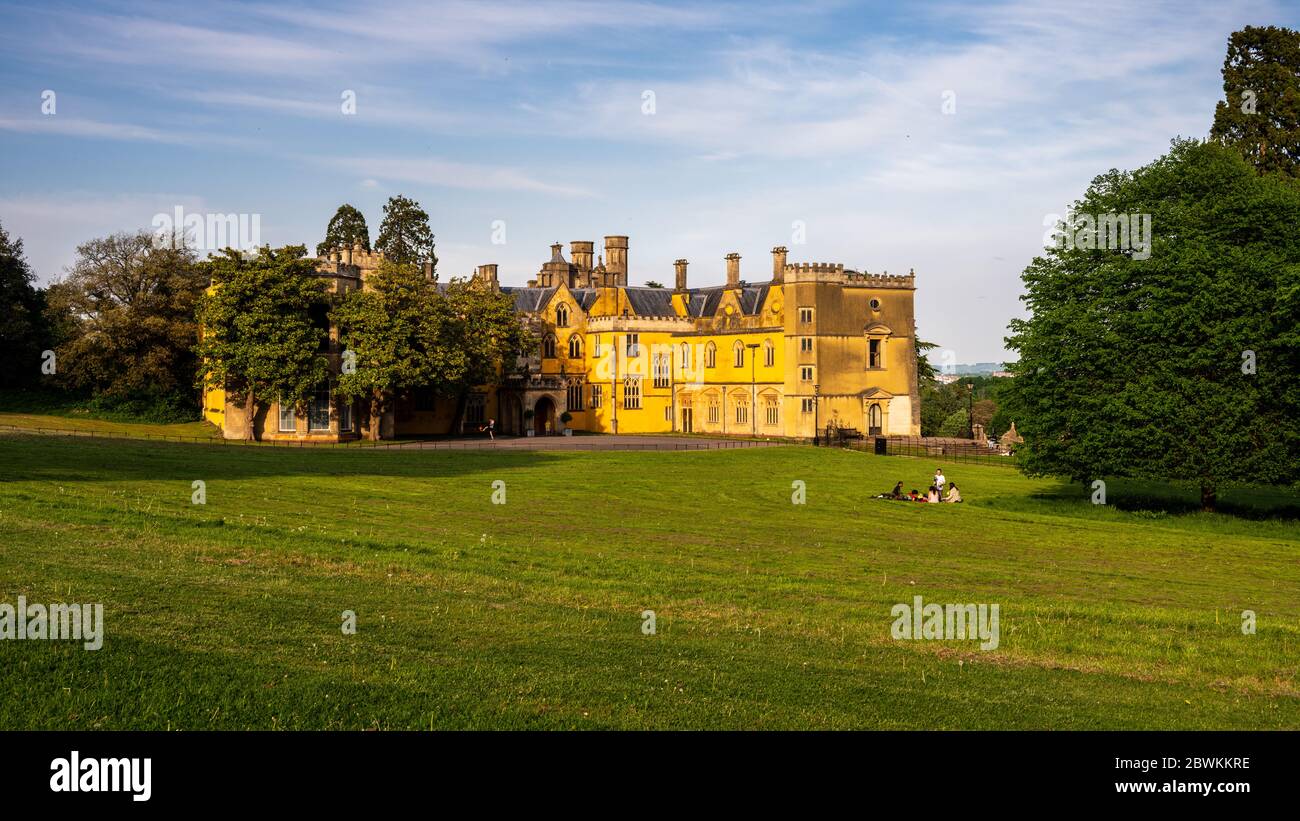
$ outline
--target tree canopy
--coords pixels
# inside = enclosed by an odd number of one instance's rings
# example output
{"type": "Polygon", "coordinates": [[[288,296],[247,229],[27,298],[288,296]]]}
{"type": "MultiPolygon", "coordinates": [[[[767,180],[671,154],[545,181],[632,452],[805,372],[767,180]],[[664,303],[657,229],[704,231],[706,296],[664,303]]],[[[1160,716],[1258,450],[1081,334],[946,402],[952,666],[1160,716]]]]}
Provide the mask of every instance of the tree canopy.
{"type": "Polygon", "coordinates": [[[193,349],[197,341],[196,304],[208,280],[191,249],[182,246],[159,246],[150,232],[140,231],[93,239],[78,246],[77,257],[67,276],[49,288],[49,309],[62,319],[67,339],[56,348],[60,383],[69,388],[118,397],[179,393],[192,396],[196,361],[193,349]]]}
{"type": "Polygon", "coordinates": [[[348,250],[358,243],[367,251],[371,251],[371,243],[367,223],[361,212],[350,204],[343,204],[336,211],[327,226],[325,239],[317,247],[317,256],[323,256],[334,250],[348,250]]]}
{"type": "Polygon", "coordinates": [[[40,372],[44,339],[41,295],[34,287],[35,276],[26,259],[21,238],[12,239],[0,225],[0,350],[5,351],[0,366],[0,389],[35,383],[40,372]]]}
{"type": "Polygon", "coordinates": [[[325,288],[303,246],[287,246],[276,251],[264,246],[250,259],[231,249],[208,260],[203,267],[211,275],[212,286],[199,302],[198,317],[204,331],[198,349],[206,383],[243,398],[248,426],[246,438],[252,439],[258,403],[274,399],[301,405],[327,377],[328,331],[312,320],[313,309],[326,304],[325,288]]]}
{"type": "Polygon", "coordinates": [[[434,250],[434,237],[429,224],[429,215],[421,208],[419,203],[404,196],[399,195],[390,198],[384,207],[384,215],[376,245],[377,249],[383,252],[388,260],[399,264],[431,262],[436,269],[437,260],[434,250]]]}
{"type": "Polygon", "coordinates": [[[371,438],[379,437],[379,417],[394,395],[436,382],[440,377],[437,360],[437,346],[441,345],[446,311],[435,285],[415,266],[385,260],[367,282],[368,288],[351,292],[335,306],[331,318],[339,327],[340,341],[344,349],[344,368],[338,383],[338,393],[349,400],[364,398],[369,401],[371,422],[369,428],[371,438]]]}
{"type": "Polygon", "coordinates": [[[1222,72],[1225,97],[1216,107],[1211,137],[1235,147],[1260,171],[1280,173],[1292,177],[1300,177],[1300,33],[1287,28],[1249,26],[1231,34],[1222,72]]]}
{"type": "Polygon", "coordinates": [[[1133,172],[1111,171],[1096,178],[1073,210],[1079,214],[1150,214],[1152,242],[1149,255],[1094,247],[1050,248],[1022,273],[1031,318],[1012,320],[1007,345],[1021,356],[1003,396],[1024,440],[1019,464],[1031,474],[1059,474],[1082,482],[1113,475],[1189,481],[1201,486],[1203,507],[1213,509],[1217,488],[1222,482],[1289,483],[1298,479],[1297,329],[1300,321],[1300,187],[1278,175],[1259,175],[1237,151],[1215,142],[1175,141],[1167,155],[1133,172]]]}

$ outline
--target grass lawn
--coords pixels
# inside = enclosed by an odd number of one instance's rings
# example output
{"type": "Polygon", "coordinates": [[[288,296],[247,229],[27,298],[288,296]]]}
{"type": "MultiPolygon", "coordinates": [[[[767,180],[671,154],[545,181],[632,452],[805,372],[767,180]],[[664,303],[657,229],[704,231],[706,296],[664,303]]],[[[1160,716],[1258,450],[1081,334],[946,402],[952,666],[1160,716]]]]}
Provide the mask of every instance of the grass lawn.
{"type": "Polygon", "coordinates": [[[153,437],[176,437],[214,439],[220,436],[215,426],[202,421],[179,423],[148,423],[99,419],[85,416],[0,412],[0,428],[7,427],[109,434],[118,436],[153,437]]]}
{"type": "Polygon", "coordinates": [[[292,450],[0,435],[0,602],[103,602],[107,629],[102,650],[88,652],[75,642],[0,641],[0,728],[1300,728],[1300,526],[1294,518],[1250,518],[1262,508],[1296,510],[1296,494],[1225,490],[1247,515],[1182,513],[1195,492],[1110,482],[1107,506],[1091,505],[1082,487],[1026,478],[1002,466],[948,465],[968,503],[932,506],[871,500],[898,480],[920,488],[936,462],[803,447],[669,453],[292,450]],[[932,603],[999,603],[1001,639],[996,651],[981,652],[976,641],[894,641],[890,608],[917,595],[932,603]],[[1242,635],[1243,610],[1258,613],[1258,634],[1242,635]],[[356,635],[339,631],[344,609],[357,613],[356,635]],[[191,504],[192,481],[206,482],[206,505],[191,504]],[[641,613],[656,612],[657,635],[643,635],[641,613]],[[795,480],[806,482],[806,505],[790,503],[795,480]],[[496,480],[506,482],[506,505],[491,503],[496,480]]]}

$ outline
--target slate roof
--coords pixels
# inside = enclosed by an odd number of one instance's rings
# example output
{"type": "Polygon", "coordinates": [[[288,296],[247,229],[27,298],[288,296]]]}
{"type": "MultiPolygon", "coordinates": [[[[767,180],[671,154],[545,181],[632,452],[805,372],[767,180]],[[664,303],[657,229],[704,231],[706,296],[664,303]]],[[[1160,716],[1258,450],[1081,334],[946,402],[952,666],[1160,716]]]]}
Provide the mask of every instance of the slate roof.
{"type": "Polygon", "coordinates": [[[514,297],[516,311],[534,313],[542,309],[548,302],[557,289],[553,287],[542,288],[538,287],[524,287],[502,286],[501,291],[514,297]]]}
{"type": "MultiPolygon", "coordinates": [[[[675,313],[672,306],[673,289],[626,285],[623,289],[634,315],[645,317],[671,316],[675,313]]],[[[532,287],[502,286],[500,291],[514,296],[516,311],[534,313],[544,309],[558,289],[554,287],[532,287]]],[[[691,318],[710,317],[716,315],[726,288],[722,285],[688,290],[688,313],[691,318]]],[[[770,282],[755,285],[745,284],[740,288],[739,301],[743,314],[755,315],[760,312],[770,289],[770,282]]],[[[576,288],[570,290],[582,311],[588,311],[597,299],[597,288],[576,288]]]]}
{"type": "Polygon", "coordinates": [[[664,288],[640,287],[629,286],[624,288],[627,299],[636,315],[641,316],[671,316],[675,314],[672,305],[672,291],[664,288]]]}

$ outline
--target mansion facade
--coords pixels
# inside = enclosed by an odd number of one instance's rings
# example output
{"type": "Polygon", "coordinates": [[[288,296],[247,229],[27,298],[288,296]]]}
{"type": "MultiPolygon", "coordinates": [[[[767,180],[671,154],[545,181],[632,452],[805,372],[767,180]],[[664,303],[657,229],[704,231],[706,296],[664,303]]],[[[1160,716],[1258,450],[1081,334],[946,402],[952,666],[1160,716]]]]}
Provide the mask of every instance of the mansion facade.
{"type": "MultiPolygon", "coordinates": [[[[540,346],[498,385],[474,391],[461,409],[456,401],[419,391],[398,398],[380,423],[380,438],[470,433],[495,418],[499,434],[555,434],[566,429],[607,433],[693,433],[809,439],[829,427],[854,428],[867,435],[919,435],[919,405],[913,305],[915,277],[857,272],[839,264],[787,262],[787,248],[773,248],[770,275],[755,283],[741,279],[739,253],[725,256],[725,284],[691,288],[686,259],[676,261],[673,288],[628,285],[628,237],[606,236],[603,255],[596,257],[593,241],[572,242],[568,260],[557,243],[535,277],[524,287],[500,286],[496,264],[481,265],[473,276],[483,285],[510,295],[520,316],[542,330],[540,346]]],[[[370,422],[363,409],[338,400],[324,384],[305,412],[271,403],[252,423],[259,438],[328,441],[356,438],[370,422]]],[[[317,269],[336,295],[361,287],[383,257],[357,248],[320,258],[317,269]]],[[[205,417],[231,438],[241,438],[248,428],[242,407],[216,388],[204,392],[205,417]]],[[[328,355],[336,373],[341,360],[336,327],[331,329],[328,355]]]]}

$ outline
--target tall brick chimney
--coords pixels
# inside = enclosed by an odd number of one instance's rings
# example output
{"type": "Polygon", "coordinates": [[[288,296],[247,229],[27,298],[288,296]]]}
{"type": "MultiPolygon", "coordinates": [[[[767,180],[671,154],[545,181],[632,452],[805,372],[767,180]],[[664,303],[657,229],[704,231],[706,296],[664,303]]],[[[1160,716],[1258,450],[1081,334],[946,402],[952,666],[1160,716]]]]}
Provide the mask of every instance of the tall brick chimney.
{"type": "Polygon", "coordinates": [[[688,261],[685,259],[679,259],[674,262],[675,272],[675,288],[679,291],[685,291],[687,288],[687,273],[688,261]]]}
{"type": "Polygon", "coordinates": [[[737,252],[733,252],[725,256],[727,264],[727,288],[739,288],[740,261],[741,257],[737,252]]]}
{"type": "Polygon", "coordinates": [[[609,272],[616,274],[617,284],[626,286],[628,271],[628,236],[605,236],[605,247],[604,262],[609,272]]]}
{"type": "Polygon", "coordinates": [[[483,264],[477,270],[477,279],[484,283],[489,285],[494,288],[498,287],[498,264],[483,264]]]}
{"type": "Polygon", "coordinates": [[[571,262],[583,273],[590,272],[593,266],[594,242],[590,241],[571,241],[571,262]]]}
{"type": "Polygon", "coordinates": [[[779,283],[783,282],[783,278],[784,268],[786,264],[788,248],[782,246],[777,246],[772,249],[773,259],[773,273],[772,282],[779,283]]]}

